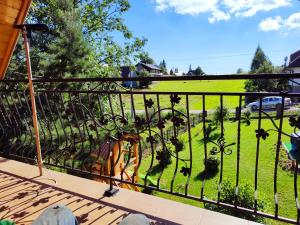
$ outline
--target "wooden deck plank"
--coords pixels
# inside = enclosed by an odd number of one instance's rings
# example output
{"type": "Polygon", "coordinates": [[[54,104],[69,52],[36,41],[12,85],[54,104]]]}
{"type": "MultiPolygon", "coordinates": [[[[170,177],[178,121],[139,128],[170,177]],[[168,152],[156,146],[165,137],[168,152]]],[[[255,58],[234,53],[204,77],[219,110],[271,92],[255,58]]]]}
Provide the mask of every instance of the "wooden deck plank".
{"type": "MultiPolygon", "coordinates": [[[[78,219],[80,224],[118,224],[123,218],[132,213],[140,213],[145,215],[155,224],[159,224],[178,225],[182,224],[189,225],[206,225],[210,224],[235,225],[250,225],[248,221],[184,204],[124,189],[120,189],[116,196],[111,198],[103,197],[103,194],[109,185],[86,179],[52,171],[45,169],[45,176],[39,178],[37,167],[7,159],[0,157],[0,196],[1,202],[0,219],[10,219],[15,221],[19,224],[29,225],[35,219],[48,207],[57,204],[62,204],[70,208],[78,219]]],[[[250,224],[255,225],[255,223],[250,224]]]]}

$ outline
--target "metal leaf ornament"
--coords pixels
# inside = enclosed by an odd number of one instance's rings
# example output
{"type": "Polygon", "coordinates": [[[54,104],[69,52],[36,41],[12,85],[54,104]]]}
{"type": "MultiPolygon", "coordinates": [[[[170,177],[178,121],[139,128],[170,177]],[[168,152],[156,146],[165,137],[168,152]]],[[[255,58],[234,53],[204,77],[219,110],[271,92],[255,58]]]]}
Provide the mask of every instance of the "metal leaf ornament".
{"type": "Polygon", "coordinates": [[[191,169],[186,167],[182,167],[180,171],[180,173],[181,173],[185,176],[192,174],[191,173],[191,169]]]}
{"type": "Polygon", "coordinates": [[[153,100],[150,98],[149,100],[145,100],[145,104],[148,108],[152,108],[152,107],[154,104],[153,100]]]}
{"type": "Polygon", "coordinates": [[[157,127],[161,130],[165,128],[165,121],[163,120],[159,120],[157,124],[157,127]]]}
{"type": "Polygon", "coordinates": [[[299,129],[300,129],[300,116],[296,117],[295,116],[291,116],[289,119],[289,123],[291,127],[295,127],[299,129]]]}
{"type": "Polygon", "coordinates": [[[175,146],[177,146],[179,144],[179,140],[175,137],[173,135],[170,139],[171,143],[175,146]]]}
{"type": "Polygon", "coordinates": [[[179,117],[175,116],[173,117],[172,117],[171,121],[173,122],[174,126],[178,127],[185,124],[183,119],[179,117]]]}
{"type": "Polygon", "coordinates": [[[181,98],[177,96],[179,95],[176,94],[172,94],[174,95],[170,95],[170,100],[173,105],[181,103],[180,102],[181,98]]]}
{"type": "Polygon", "coordinates": [[[138,128],[139,128],[143,127],[146,122],[146,120],[145,119],[138,116],[136,116],[135,119],[135,123],[138,128]]]}
{"type": "Polygon", "coordinates": [[[151,143],[155,143],[156,141],[154,137],[153,136],[149,136],[146,138],[146,142],[151,143]]]}
{"type": "Polygon", "coordinates": [[[267,137],[269,137],[269,133],[263,129],[259,129],[254,131],[256,132],[256,137],[259,138],[261,137],[262,139],[266,140],[267,137]]]}

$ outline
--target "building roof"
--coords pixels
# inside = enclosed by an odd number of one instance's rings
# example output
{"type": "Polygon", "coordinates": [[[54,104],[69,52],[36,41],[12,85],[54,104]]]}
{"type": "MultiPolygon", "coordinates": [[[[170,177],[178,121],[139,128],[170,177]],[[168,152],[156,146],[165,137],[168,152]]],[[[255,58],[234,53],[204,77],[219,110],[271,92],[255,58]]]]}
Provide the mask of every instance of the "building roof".
{"type": "Polygon", "coordinates": [[[31,0],[0,0],[0,79],[3,79],[15,47],[17,41],[19,36],[19,30],[13,27],[18,24],[23,24],[28,11],[31,4],[31,0]]]}
{"type": "Polygon", "coordinates": [[[293,68],[297,67],[300,67],[300,50],[296,52],[294,52],[294,53],[290,55],[290,60],[288,68],[289,67],[293,68]]]}
{"type": "Polygon", "coordinates": [[[145,67],[149,69],[160,70],[161,72],[161,68],[160,68],[157,66],[152,64],[140,63],[142,62],[138,63],[143,66],[144,67],[145,67]]]}
{"type": "Polygon", "coordinates": [[[130,71],[131,73],[131,68],[128,66],[125,66],[121,67],[121,76],[124,78],[128,78],[129,76],[130,71]]]}

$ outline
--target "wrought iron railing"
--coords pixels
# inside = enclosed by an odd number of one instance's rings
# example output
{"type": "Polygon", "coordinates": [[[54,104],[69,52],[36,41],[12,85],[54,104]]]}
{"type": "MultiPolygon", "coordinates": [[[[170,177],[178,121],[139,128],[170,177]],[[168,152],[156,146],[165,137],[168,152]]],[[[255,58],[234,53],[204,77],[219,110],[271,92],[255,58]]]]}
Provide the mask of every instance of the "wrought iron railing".
{"type": "MultiPolygon", "coordinates": [[[[272,79],[284,76],[288,79],[299,77],[298,75],[244,75],[192,77],[136,78],[127,79],[117,78],[78,79],[56,80],[34,80],[43,159],[45,166],[108,183],[110,187],[107,195],[120,186],[138,191],[155,191],[202,202],[207,206],[215,205],[217,210],[228,209],[250,215],[245,218],[264,217],[292,223],[299,223],[300,207],[298,199],[299,185],[298,176],[299,154],[292,156],[283,149],[284,143],[289,144],[292,133],[296,133],[294,139],[298,139],[297,129],[300,129],[300,120],[298,106],[286,109],[285,98],[299,98],[300,94],[284,92],[264,93],[249,93],[223,92],[219,90],[212,92],[180,92],[180,87],[171,92],[129,89],[122,87],[123,81],[157,81],[164,82],[196,80],[213,80],[272,79]],[[279,96],[283,99],[276,109],[264,109],[263,98],[269,96],[279,96]],[[257,98],[260,106],[250,114],[244,106],[246,97],[257,98]],[[224,186],[229,186],[228,179],[234,187],[233,199],[229,200],[224,197],[224,186]],[[253,202],[245,206],[245,183],[254,198],[253,202]]],[[[13,81],[1,81],[0,98],[0,151],[2,156],[35,164],[35,144],[29,94],[25,80],[13,81]]]]}

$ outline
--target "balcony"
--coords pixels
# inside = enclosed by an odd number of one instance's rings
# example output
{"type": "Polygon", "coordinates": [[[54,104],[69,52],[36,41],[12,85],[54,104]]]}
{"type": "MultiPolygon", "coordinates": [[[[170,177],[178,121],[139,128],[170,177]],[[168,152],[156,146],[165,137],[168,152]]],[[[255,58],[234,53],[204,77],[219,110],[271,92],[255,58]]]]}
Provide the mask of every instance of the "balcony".
{"type": "Polygon", "coordinates": [[[237,224],[254,225],[255,223],[191,206],[131,191],[121,188],[117,195],[111,198],[102,196],[107,188],[105,184],[49,170],[44,171],[45,176],[39,177],[37,168],[33,166],[4,158],[0,158],[1,162],[0,178],[1,190],[0,199],[1,197],[0,218],[10,219],[14,221],[18,224],[31,224],[41,213],[46,208],[54,204],[63,204],[70,208],[76,216],[80,224],[118,224],[123,218],[132,213],[141,213],[147,216],[153,224],[237,224]]]}
{"type": "MultiPolygon", "coordinates": [[[[1,188],[1,217],[15,220],[22,224],[27,224],[36,218],[43,209],[55,203],[63,203],[71,208],[82,223],[91,224],[116,224],[129,213],[143,213],[156,224],[253,224],[251,222],[208,210],[212,209],[249,219],[261,218],[266,223],[271,219],[291,223],[298,223],[300,210],[298,200],[298,174],[299,154],[294,154],[289,146],[294,132],[294,140],[298,140],[297,130],[300,129],[297,106],[285,106],[285,98],[300,98],[300,93],[256,93],[230,92],[229,82],[223,80],[243,80],[243,76],[227,76],[143,78],[131,78],[126,81],[148,82],[152,81],[169,82],[175,85],[204,80],[211,83],[217,80],[224,82],[224,91],[216,92],[153,90],[135,90],[122,87],[124,79],[118,78],[51,80],[34,80],[36,96],[36,106],[39,125],[44,172],[42,177],[38,177],[38,170],[33,166],[37,163],[35,138],[32,119],[31,103],[25,80],[1,81],[0,98],[0,118],[1,188]],[[276,105],[276,109],[264,107],[263,99],[272,96],[281,96],[282,104],[276,105]],[[246,98],[256,99],[259,107],[250,113],[244,107],[246,98]],[[250,199],[250,203],[245,206],[245,196],[250,199]],[[234,198],[228,201],[228,193],[234,198]]],[[[261,79],[278,78],[278,75],[248,75],[249,79],[261,79]]],[[[297,75],[285,75],[288,79],[297,75]]]]}

